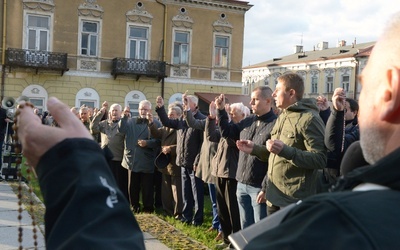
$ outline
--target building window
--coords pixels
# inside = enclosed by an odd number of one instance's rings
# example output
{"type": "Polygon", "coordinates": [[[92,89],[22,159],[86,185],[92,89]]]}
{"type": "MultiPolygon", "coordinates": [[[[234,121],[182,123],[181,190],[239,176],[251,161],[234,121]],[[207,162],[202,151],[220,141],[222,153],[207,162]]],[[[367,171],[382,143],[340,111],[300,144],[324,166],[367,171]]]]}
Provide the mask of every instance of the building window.
{"type": "Polygon", "coordinates": [[[328,93],[332,93],[333,91],[333,77],[331,76],[327,76],[326,81],[326,92],[328,93]]]}
{"type": "Polygon", "coordinates": [[[347,93],[349,90],[349,76],[347,75],[343,75],[342,78],[342,87],[347,93]]]}
{"type": "Polygon", "coordinates": [[[135,90],[131,91],[125,96],[125,102],[124,100],[125,105],[130,107],[131,116],[134,117],[140,116],[139,115],[139,104],[142,100],[146,100],[146,97],[142,92],[135,90]]]}
{"type": "Polygon", "coordinates": [[[100,99],[99,95],[95,89],[89,88],[82,88],[84,89],[80,89],[76,95],[75,106],[78,107],[82,107],[80,106],[85,105],[88,107],[94,108],[98,108],[98,104],[100,103],[100,99]]]}
{"type": "Polygon", "coordinates": [[[316,94],[314,93],[318,93],[318,78],[316,77],[312,77],[311,80],[311,93],[316,94]]]}
{"type": "Polygon", "coordinates": [[[84,106],[92,108],[95,108],[95,101],[87,100],[79,100],[79,104],[80,103],[79,107],[84,106]]]}
{"type": "Polygon", "coordinates": [[[92,56],[98,56],[99,30],[99,24],[98,22],[88,21],[82,21],[81,24],[82,25],[81,30],[81,55],[92,56]]]}
{"type": "Polygon", "coordinates": [[[249,87],[250,83],[249,80],[247,81],[242,84],[243,86],[242,90],[244,91],[242,93],[245,95],[249,95],[249,87]]]}
{"type": "Polygon", "coordinates": [[[139,102],[128,102],[128,104],[130,108],[131,113],[131,117],[138,117],[139,115],[139,102]]]}
{"type": "Polygon", "coordinates": [[[228,63],[229,45],[229,37],[221,36],[216,36],[215,40],[214,59],[215,66],[220,67],[228,67],[228,63]]]}
{"type": "Polygon", "coordinates": [[[40,114],[43,114],[44,108],[44,98],[29,98],[29,102],[33,104],[39,111],[40,114]]]}
{"type": "Polygon", "coordinates": [[[189,64],[189,32],[184,32],[179,31],[175,32],[174,46],[173,57],[173,64],[189,64]]]}
{"type": "Polygon", "coordinates": [[[147,59],[148,35],[148,30],[147,28],[139,27],[135,27],[131,26],[129,29],[129,58],[134,59],[147,59]]]}
{"type": "Polygon", "coordinates": [[[264,84],[265,86],[269,86],[269,80],[267,76],[264,80],[264,84]]]}
{"type": "Polygon", "coordinates": [[[28,39],[27,44],[27,49],[31,50],[35,50],[48,51],[49,49],[49,43],[50,17],[46,16],[28,15],[27,18],[28,21],[27,28],[28,39]]]}

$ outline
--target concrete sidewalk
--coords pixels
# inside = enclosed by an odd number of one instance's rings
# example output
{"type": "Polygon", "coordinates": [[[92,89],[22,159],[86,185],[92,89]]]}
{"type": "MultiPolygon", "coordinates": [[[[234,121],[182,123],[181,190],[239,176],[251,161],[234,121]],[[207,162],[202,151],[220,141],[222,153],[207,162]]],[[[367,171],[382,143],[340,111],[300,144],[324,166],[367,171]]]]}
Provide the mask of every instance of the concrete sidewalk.
{"type": "MultiPolygon", "coordinates": [[[[9,185],[7,181],[0,182],[0,250],[15,250],[19,248],[18,235],[19,222],[18,219],[18,200],[17,196],[9,185]]],[[[32,220],[25,207],[22,213],[21,227],[23,228],[23,239],[22,243],[23,249],[34,249],[33,231],[32,220]]],[[[160,250],[168,250],[169,248],[163,244],[150,234],[144,232],[145,243],[146,249],[151,250],[155,249],[160,250]]],[[[44,228],[37,228],[37,237],[38,249],[46,249],[45,244],[44,236],[41,231],[44,232],[44,228]]]]}

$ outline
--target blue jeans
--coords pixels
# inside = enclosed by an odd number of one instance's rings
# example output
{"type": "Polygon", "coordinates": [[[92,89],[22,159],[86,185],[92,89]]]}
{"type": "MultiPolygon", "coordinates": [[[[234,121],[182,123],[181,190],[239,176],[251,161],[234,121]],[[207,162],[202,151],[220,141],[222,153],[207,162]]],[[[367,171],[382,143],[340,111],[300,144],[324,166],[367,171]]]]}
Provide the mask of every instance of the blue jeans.
{"type": "Polygon", "coordinates": [[[218,213],[216,198],[216,194],[215,185],[211,183],[208,183],[210,199],[211,200],[213,217],[212,222],[212,228],[216,229],[220,232],[222,231],[219,220],[218,213]]]}
{"type": "Polygon", "coordinates": [[[267,216],[266,209],[266,203],[257,203],[256,199],[258,194],[262,189],[248,185],[238,182],[237,186],[237,190],[236,192],[239,208],[241,227],[243,229],[259,221],[267,216]]]}
{"type": "Polygon", "coordinates": [[[181,167],[182,181],[183,201],[184,205],[182,215],[184,219],[187,223],[194,223],[198,225],[202,225],[204,218],[204,182],[200,178],[196,177],[194,171],[189,168],[181,167]],[[194,214],[192,213],[194,208],[194,214]]]}

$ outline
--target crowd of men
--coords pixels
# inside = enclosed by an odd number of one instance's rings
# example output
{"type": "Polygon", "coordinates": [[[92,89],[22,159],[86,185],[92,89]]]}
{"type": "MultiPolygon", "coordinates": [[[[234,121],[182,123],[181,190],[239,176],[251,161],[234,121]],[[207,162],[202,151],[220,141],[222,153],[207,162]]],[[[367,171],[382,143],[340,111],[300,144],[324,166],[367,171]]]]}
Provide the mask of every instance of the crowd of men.
{"type": "MultiPolygon", "coordinates": [[[[256,235],[247,245],[247,249],[336,249],[340,248],[361,249],[398,249],[398,239],[399,173],[397,169],[399,161],[400,65],[399,51],[400,17],[399,12],[389,24],[375,46],[360,79],[363,88],[360,97],[360,109],[355,101],[348,98],[342,87],[334,90],[331,106],[325,97],[304,98],[304,82],[301,76],[291,73],[278,77],[275,91],[266,86],[255,88],[251,94],[251,114],[247,113],[243,104],[227,104],[224,94],[218,95],[210,105],[208,117],[201,113],[197,106],[198,98],[185,93],[182,97],[183,103],[170,104],[166,113],[163,97],[157,97],[153,110],[151,101],[145,100],[139,103],[139,116],[130,118],[117,103],[108,108],[105,102],[92,120],[83,106],[79,112],[82,124],[77,125],[77,120],[67,121],[73,114],[65,115],[65,105],[55,99],[50,99],[57,121],[61,125],[59,129],[46,129],[34,119],[32,109],[22,107],[18,133],[30,164],[38,169],[39,180],[43,189],[46,202],[51,204],[46,212],[52,215],[48,217],[46,229],[53,232],[47,234],[46,242],[55,244],[60,243],[58,236],[69,237],[68,245],[96,243],[95,237],[101,228],[113,228],[111,235],[104,235],[103,244],[137,245],[138,249],[143,249],[142,239],[133,217],[127,213],[127,200],[135,212],[152,212],[154,208],[154,172],[162,169],[163,195],[170,195],[169,202],[162,201],[163,209],[188,225],[199,226],[204,222],[204,182],[214,184],[218,218],[223,241],[217,248],[232,248],[229,235],[246,228],[266,217],[274,217],[285,212],[278,225],[256,235]],[[81,190],[82,181],[65,187],[69,189],[76,187],[82,191],[76,196],[71,192],[47,192],[52,187],[60,191],[61,186],[55,184],[49,176],[69,167],[66,160],[60,160],[61,152],[72,152],[68,157],[100,153],[93,141],[100,132],[103,154],[107,155],[110,171],[104,171],[105,162],[102,157],[86,157],[73,163],[86,170],[75,176],[66,174],[64,179],[85,177],[88,181],[81,190]],[[96,223],[78,227],[84,234],[66,234],[63,225],[67,225],[66,216],[76,214],[77,207],[61,206],[63,200],[75,203],[81,202],[79,208],[87,212],[92,204],[98,205],[100,215],[93,219],[96,223]],[[89,187],[100,187],[95,177],[87,175],[91,171],[99,174],[103,192],[112,196],[106,204],[89,187]],[[116,206],[123,215],[102,225],[99,218],[105,218],[117,212],[104,208],[116,206]],[[52,139],[40,144],[43,132],[52,139]],[[130,232],[129,237],[121,238],[121,232],[130,232]],[[115,181],[122,191],[113,188],[115,181]],[[65,215],[54,208],[70,212],[65,215]],[[349,158],[361,158],[348,163],[349,158]],[[53,167],[58,160],[61,167],[53,167]],[[111,171],[115,178],[109,179],[111,171]],[[154,117],[154,110],[160,120],[154,117]],[[140,193],[143,207],[139,201],[140,193]]],[[[69,229],[80,225],[69,225],[69,229]]]]}
{"type": "MultiPolygon", "coordinates": [[[[344,135],[358,133],[357,118],[358,107],[357,102],[346,97],[343,89],[339,88],[334,91],[331,108],[325,97],[311,98],[303,98],[304,84],[302,77],[296,74],[284,74],[277,79],[278,83],[274,91],[266,86],[255,87],[251,94],[250,109],[242,103],[227,103],[224,94],[218,95],[210,104],[207,117],[198,108],[198,98],[192,95],[182,94],[183,103],[174,102],[165,109],[163,98],[159,96],[155,101],[155,109],[149,100],[140,101],[138,108],[138,116],[132,117],[128,106],[123,110],[120,104],[115,103],[110,106],[105,100],[100,109],[93,109],[84,105],[79,108],[73,107],[69,110],[77,116],[103,150],[116,183],[129,203],[133,212],[145,212],[152,213],[156,207],[162,208],[166,214],[182,222],[195,226],[202,225],[204,220],[204,188],[207,183],[213,211],[213,220],[208,231],[218,230],[216,240],[223,240],[216,248],[232,248],[228,236],[257,222],[286,206],[324,190],[340,176],[340,162],[346,147],[359,138],[344,142],[344,135]]],[[[34,113],[40,117],[43,124],[58,127],[57,121],[47,111],[41,116],[35,108],[34,113]]]]}
{"type": "MultiPolygon", "coordinates": [[[[202,225],[204,220],[204,187],[207,183],[213,210],[213,220],[209,231],[218,230],[217,240],[224,240],[218,247],[231,247],[228,236],[255,223],[286,206],[308,197],[325,188],[324,183],[332,184],[340,174],[340,163],[344,150],[354,141],[358,140],[359,136],[344,145],[344,135],[358,133],[357,118],[358,107],[357,102],[346,97],[343,89],[336,89],[333,96],[331,108],[325,97],[311,98],[303,98],[304,88],[303,78],[296,74],[284,74],[277,79],[278,83],[274,92],[267,86],[256,87],[251,94],[251,111],[242,103],[227,103],[224,94],[218,95],[210,104],[207,117],[198,108],[198,98],[192,95],[182,94],[183,103],[174,102],[165,110],[163,97],[157,97],[154,110],[149,100],[143,100],[139,104],[137,117],[132,117],[128,106],[123,110],[120,104],[115,103],[110,106],[105,100],[100,109],[93,109],[84,105],[79,108],[73,107],[69,110],[77,116],[103,150],[107,158],[110,169],[118,185],[134,212],[153,212],[155,207],[162,207],[166,213],[185,223],[197,226],[202,225]],[[164,157],[164,165],[157,164],[164,157]],[[155,113],[159,118],[152,117],[155,113]]],[[[42,115],[34,108],[34,113],[40,117],[44,125],[58,126],[57,122],[48,111],[42,115]]]]}

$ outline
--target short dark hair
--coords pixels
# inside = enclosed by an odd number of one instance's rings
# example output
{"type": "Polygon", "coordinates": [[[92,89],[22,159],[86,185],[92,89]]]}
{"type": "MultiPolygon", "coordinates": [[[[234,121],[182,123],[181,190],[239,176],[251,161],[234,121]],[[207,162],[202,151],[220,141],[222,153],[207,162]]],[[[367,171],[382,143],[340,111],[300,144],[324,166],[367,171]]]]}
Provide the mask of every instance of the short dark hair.
{"type": "Polygon", "coordinates": [[[273,92],[271,88],[267,86],[259,86],[255,88],[254,88],[252,92],[254,92],[260,90],[261,94],[261,96],[265,99],[272,98],[272,94],[273,92]]]}
{"type": "Polygon", "coordinates": [[[302,99],[303,98],[304,90],[304,82],[302,77],[297,74],[293,73],[287,73],[289,74],[285,74],[278,77],[277,80],[283,82],[284,86],[286,87],[286,91],[292,89],[294,89],[296,93],[296,97],[298,101],[302,99]]]}
{"type": "Polygon", "coordinates": [[[358,102],[353,99],[351,98],[346,98],[346,102],[348,102],[350,107],[350,109],[352,112],[356,112],[357,111],[358,113],[359,107],[358,102]]]}

